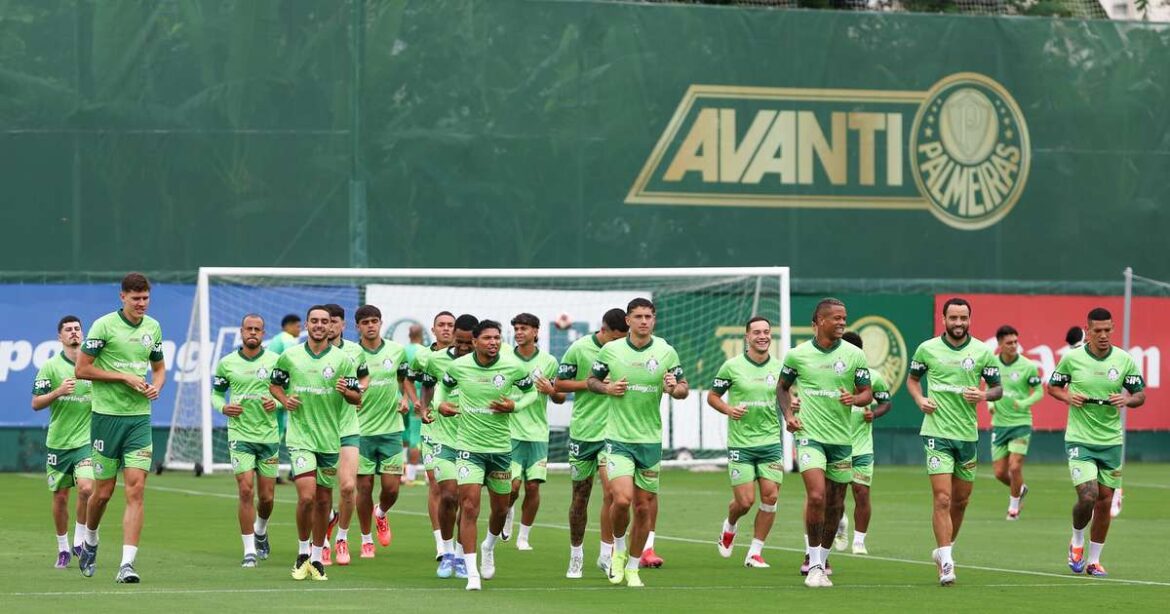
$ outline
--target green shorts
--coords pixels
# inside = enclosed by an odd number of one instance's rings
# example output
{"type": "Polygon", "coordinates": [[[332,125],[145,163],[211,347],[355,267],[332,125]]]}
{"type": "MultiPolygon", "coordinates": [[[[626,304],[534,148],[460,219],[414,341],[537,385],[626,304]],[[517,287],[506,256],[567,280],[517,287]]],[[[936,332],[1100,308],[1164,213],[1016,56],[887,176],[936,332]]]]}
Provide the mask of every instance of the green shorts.
{"type": "Polygon", "coordinates": [[[339,447],[351,447],[360,449],[361,445],[361,435],[346,435],[340,437],[339,447]]]}
{"type": "Polygon", "coordinates": [[[606,441],[585,441],[570,439],[569,444],[569,461],[572,481],[579,481],[590,480],[597,472],[598,467],[605,463],[605,458],[606,441]]]}
{"type": "Polygon", "coordinates": [[[1000,427],[993,427],[991,435],[992,455],[993,461],[1005,458],[1010,454],[1027,455],[1032,431],[1032,427],[1028,425],[1000,427]]]}
{"type": "Polygon", "coordinates": [[[260,443],[240,441],[229,441],[229,454],[234,474],[240,474],[256,470],[263,478],[277,478],[279,471],[278,465],[279,443],[260,443]]]}
{"type": "Polygon", "coordinates": [[[456,466],[459,486],[468,485],[486,485],[491,493],[503,495],[510,494],[512,489],[511,457],[510,453],[483,453],[459,451],[456,466]]]}
{"type": "Polygon", "coordinates": [[[405,428],[403,437],[405,446],[409,448],[419,448],[421,437],[421,419],[413,411],[409,411],[404,416],[404,422],[405,428]]]}
{"type": "Polygon", "coordinates": [[[289,449],[293,475],[297,477],[311,473],[315,473],[316,482],[319,486],[331,489],[336,488],[340,453],[327,453],[308,450],[289,449]]]}
{"type": "Polygon", "coordinates": [[[874,455],[870,453],[854,456],[851,458],[852,466],[852,482],[864,486],[871,486],[873,477],[874,465],[874,455]]]}
{"type": "Polygon", "coordinates": [[[149,472],[151,468],[152,450],[152,435],[149,415],[122,416],[93,413],[91,417],[91,428],[93,473],[95,480],[114,479],[120,467],[133,468],[149,472]]]}
{"type": "Polygon", "coordinates": [[[824,471],[827,479],[834,482],[847,484],[852,481],[851,454],[852,446],[847,444],[825,444],[812,439],[804,438],[797,438],[797,450],[798,468],[801,473],[815,468],[824,471]]]}
{"type": "Polygon", "coordinates": [[[89,445],[68,449],[48,448],[46,458],[46,472],[49,491],[55,491],[71,488],[80,479],[90,480],[94,479],[93,465],[91,457],[92,449],[89,445]]]}
{"type": "Polygon", "coordinates": [[[404,464],[405,454],[402,445],[402,431],[393,433],[360,437],[358,475],[372,475],[379,474],[400,475],[404,474],[404,464]]]}
{"type": "Polygon", "coordinates": [[[1067,454],[1070,473],[1074,486],[1094,480],[1100,484],[1113,489],[1122,488],[1123,450],[1122,445],[1098,446],[1066,441],[1065,445],[1067,454]]]}
{"type": "Polygon", "coordinates": [[[343,409],[343,413],[339,421],[338,430],[343,447],[359,447],[360,433],[360,424],[355,406],[350,405],[346,403],[343,409]]]}
{"type": "Polygon", "coordinates": [[[977,463],[977,442],[963,441],[938,437],[922,436],[929,475],[953,475],[965,481],[971,482],[975,481],[975,474],[977,463]]]}
{"type": "Polygon", "coordinates": [[[659,493],[662,450],[661,444],[628,443],[615,441],[606,441],[606,467],[609,481],[622,477],[633,477],[635,486],[647,492],[659,493]]]}
{"type": "Polygon", "coordinates": [[[513,478],[528,481],[545,482],[547,477],[548,442],[523,441],[512,439],[511,470],[513,478]]]}
{"type": "Polygon", "coordinates": [[[437,442],[432,442],[431,446],[431,468],[435,482],[440,482],[458,479],[457,465],[459,453],[453,448],[445,444],[437,442]]]}
{"type": "Polygon", "coordinates": [[[759,479],[766,479],[781,484],[784,476],[783,453],[783,447],[781,442],[769,445],[737,448],[728,448],[728,469],[732,487],[754,482],[759,479]]]}

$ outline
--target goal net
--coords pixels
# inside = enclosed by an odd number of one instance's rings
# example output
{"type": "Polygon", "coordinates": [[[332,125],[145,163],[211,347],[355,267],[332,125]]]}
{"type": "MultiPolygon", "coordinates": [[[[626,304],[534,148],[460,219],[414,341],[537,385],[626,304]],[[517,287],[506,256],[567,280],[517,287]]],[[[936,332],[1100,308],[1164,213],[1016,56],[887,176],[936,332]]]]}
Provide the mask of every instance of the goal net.
{"type": "MultiPolygon", "coordinates": [[[[353,316],[356,307],[367,302],[380,308],[384,321],[383,335],[406,345],[411,324],[422,324],[425,344],[431,343],[430,330],[434,315],[443,310],[503,322],[505,342],[513,335],[507,323],[518,313],[529,312],[541,318],[540,349],[560,358],[574,340],[599,329],[602,315],[613,307],[623,308],[635,296],[653,299],[657,310],[656,334],[676,347],[692,391],[686,400],[674,400],[664,395],[662,405],[664,465],[717,465],[726,462],[726,417],[706,405],[706,390],[721,362],[743,351],[743,325],[752,315],[763,315],[773,321],[774,355],[790,345],[789,273],[786,267],[763,268],[617,269],[431,269],[201,268],[186,346],[198,352],[199,377],[179,383],[164,463],[167,468],[210,472],[230,468],[225,418],[211,408],[211,376],[218,361],[239,346],[240,319],[247,313],[258,313],[266,320],[266,338],[276,336],[282,316],[295,313],[304,319],[307,306],[335,302],[346,309],[345,338],[357,339],[353,316]]],[[[562,405],[550,404],[550,469],[567,460],[567,432],[572,398],[562,405]]]]}

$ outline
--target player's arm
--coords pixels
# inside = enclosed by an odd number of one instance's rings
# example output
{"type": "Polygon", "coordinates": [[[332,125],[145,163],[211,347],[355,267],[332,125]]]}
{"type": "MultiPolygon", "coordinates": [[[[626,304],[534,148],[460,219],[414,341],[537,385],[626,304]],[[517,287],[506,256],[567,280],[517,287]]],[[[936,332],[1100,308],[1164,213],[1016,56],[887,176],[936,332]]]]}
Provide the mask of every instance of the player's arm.
{"type": "Polygon", "coordinates": [[[623,378],[617,381],[606,381],[609,375],[610,370],[602,355],[607,353],[604,348],[591,368],[590,375],[586,381],[589,392],[600,394],[620,397],[625,395],[628,384],[627,380],[623,378]]]}
{"type": "Polygon", "coordinates": [[[226,394],[230,387],[230,382],[220,364],[212,381],[212,392],[211,403],[213,408],[222,414],[229,417],[236,417],[242,414],[244,408],[237,404],[227,404],[226,394]]]}
{"type": "Polygon", "coordinates": [[[689,395],[689,385],[686,379],[681,365],[677,364],[672,368],[667,370],[663,379],[664,391],[676,400],[685,400],[689,395]]]}
{"type": "Polygon", "coordinates": [[[557,375],[554,384],[557,391],[561,393],[573,393],[588,390],[587,378],[578,380],[577,378],[579,371],[577,353],[572,346],[569,348],[559,365],[557,375]]]}
{"type": "Polygon", "coordinates": [[[742,404],[736,406],[732,406],[723,400],[723,395],[726,394],[733,384],[728,372],[725,368],[721,368],[712,381],[711,387],[708,391],[707,398],[707,402],[712,408],[734,420],[739,420],[746,412],[746,406],[742,404]]]}
{"type": "Polygon", "coordinates": [[[92,381],[122,383],[138,391],[142,391],[145,385],[144,379],[133,374],[110,371],[97,367],[94,362],[96,358],[104,347],[105,341],[101,339],[87,338],[82,347],[82,351],[78,356],[78,360],[74,370],[77,378],[92,381]]]}
{"type": "Polygon", "coordinates": [[[873,395],[876,406],[872,408],[869,421],[875,420],[889,413],[892,407],[891,396],[889,392],[884,390],[875,390],[873,395]]]}
{"type": "Polygon", "coordinates": [[[300,407],[301,403],[300,399],[295,395],[287,395],[286,392],[290,382],[289,366],[285,362],[285,357],[283,354],[272,370],[269,379],[269,390],[273,397],[284,407],[289,411],[295,411],[300,407]]]}
{"type": "Polygon", "coordinates": [[[408,378],[408,370],[404,362],[397,371],[397,380],[400,393],[400,413],[404,414],[408,412],[413,408],[419,406],[414,384],[408,378]]]}
{"type": "Polygon", "coordinates": [[[362,398],[362,393],[363,389],[360,378],[354,371],[349,376],[339,376],[334,387],[342,396],[349,405],[360,406],[362,398]]]}
{"type": "Polygon", "coordinates": [[[795,432],[801,430],[802,426],[800,419],[796,414],[790,391],[798,376],[798,372],[794,364],[790,363],[787,357],[782,367],[779,380],[776,389],[776,399],[780,412],[780,417],[789,432],[795,432]]]}
{"type": "Polygon", "coordinates": [[[1029,395],[1017,403],[1019,407],[1025,409],[1029,408],[1042,399],[1044,394],[1044,388],[1043,383],[1038,374],[1037,370],[1033,368],[1027,380],[1029,388],[1029,395]]]}
{"type": "Polygon", "coordinates": [[[458,388],[458,381],[447,371],[443,376],[437,388],[435,400],[438,412],[442,415],[448,417],[454,416],[459,414],[459,410],[458,406],[448,400],[451,393],[458,388]]]}
{"type": "Polygon", "coordinates": [[[923,393],[921,382],[921,377],[926,374],[928,367],[920,355],[921,348],[915,355],[911,362],[907,379],[907,391],[911,396],[918,408],[925,414],[931,414],[937,409],[937,405],[923,393]]]}
{"type": "Polygon", "coordinates": [[[38,373],[33,385],[32,409],[38,411],[50,406],[58,397],[70,394],[74,391],[76,379],[72,378],[65,378],[60,385],[54,388],[52,381],[44,371],[38,373]]]}
{"type": "Polygon", "coordinates": [[[854,388],[851,393],[844,389],[840,389],[841,395],[838,400],[844,405],[852,407],[868,407],[873,401],[873,392],[868,367],[864,365],[855,366],[854,383],[854,388]]]}
{"type": "Polygon", "coordinates": [[[1116,394],[1110,396],[1110,402],[1116,407],[1120,409],[1121,407],[1136,408],[1144,404],[1146,397],[1144,390],[1145,386],[1144,380],[1140,373],[1137,369],[1136,365],[1131,364],[1126,374],[1123,379],[1122,387],[1125,394],[1116,394]]]}

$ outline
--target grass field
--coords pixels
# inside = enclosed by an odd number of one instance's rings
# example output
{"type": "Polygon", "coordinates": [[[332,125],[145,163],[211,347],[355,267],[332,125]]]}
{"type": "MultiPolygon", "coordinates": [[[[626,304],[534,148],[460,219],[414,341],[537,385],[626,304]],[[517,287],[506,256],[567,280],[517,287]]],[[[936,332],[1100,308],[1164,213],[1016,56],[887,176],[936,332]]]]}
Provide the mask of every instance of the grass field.
{"type": "MultiPolygon", "coordinates": [[[[1026,468],[1031,491],[1020,522],[1005,522],[1007,492],[985,472],[981,473],[956,551],[958,585],[940,589],[929,555],[933,545],[928,484],[921,468],[879,466],[874,488],[875,513],[868,537],[870,557],[833,554],[835,589],[805,589],[797,572],[803,549],[799,522],[804,494],[798,476],[790,474],[781,492],[780,514],[765,554],[773,568],[759,571],[742,567],[751,520],[741,521],[737,548],[731,559],[720,559],[713,544],[729,495],[725,473],[665,472],[656,550],[667,560],[663,569],[642,571],[646,590],[611,587],[591,564],[597,555],[596,506],[586,544],[587,576],[582,580],[566,580],[568,476],[555,473],[544,491],[544,506],[531,540],[536,551],[518,552],[511,541],[497,548],[497,576],[479,593],[465,593],[462,580],[437,580],[423,488],[406,488],[392,516],[394,542],[373,560],[357,559],[348,568],[330,567],[328,583],[295,582],[287,575],[296,551],[292,486],[280,486],[270,531],[274,556],[252,571],[239,568],[240,542],[235,524],[234,481],[225,474],[198,478],[184,472],[149,477],[146,524],[137,566],[144,582],[134,587],[112,582],[120,555],[120,491],[107,514],[96,576],[84,579],[74,565],[68,570],[54,570],[55,545],[49,513],[50,498],[41,475],[0,475],[5,501],[0,508],[0,521],[10,531],[4,542],[12,564],[0,580],[3,611],[66,611],[81,604],[98,611],[237,611],[441,609],[448,611],[651,611],[804,609],[893,611],[1073,610],[1164,611],[1170,598],[1170,477],[1170,465],[1127,465],[1125,512],[1115,520],[1102,560],[1112,576],[1106,579],[1072,576],[1065,564],[1073,492],[1064,465],[1037,465],[1026,468]]],[[[357,542],[356,519],[350,538],[357,542]]]]}

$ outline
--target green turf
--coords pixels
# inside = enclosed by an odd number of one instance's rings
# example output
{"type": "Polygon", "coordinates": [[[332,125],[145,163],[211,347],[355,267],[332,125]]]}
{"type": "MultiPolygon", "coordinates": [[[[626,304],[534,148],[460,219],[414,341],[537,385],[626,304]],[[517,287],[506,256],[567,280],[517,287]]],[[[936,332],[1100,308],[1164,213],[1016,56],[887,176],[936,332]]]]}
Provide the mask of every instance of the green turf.
{"type": "Polygon", "coordinates": [[[424,511],[424,488],[406,488],[393,514],[394,542],[371,561],[356,558],[349,568],[330,567],[328,583],[295,582],[287,575],[297,547],[291,515],[293,487],[280,486],[271,530],[274,557],[252,570],[239,569],[240,543],[235,523],[234,480],[222,475],[197,478],[182,472],[149,477],[147,500],[147,521],[137,565],[144,583],[125,587],[112,582],[120,554],[120,490],[107,513],[96,577],[83,579],[77,569],[53,570],[55,545],[49,513],[50,498],[41,475],[0,475],[5,500],[0,509],[9,563],[0,583],[4,611],[67,611],[81,603],[98,611],[224,610],[238,611],[435,609],[446,611],[594,611],[620,608],[624,611],[774,611],[777,607],[803,610],[896,611],[931,609],[951,611],[1070,609],[1160,610],[1170,598],[1167,515],[1170,504],[1170,466],[1128,465],[1124,514],[1115,521],[1102,559],[1112,576],[1106,580],[1072,576],[1065,564],[1073,491],[1063,465],[1027,467],[1030,490],[1020,522],[1005,522],[1007,490],[981,473],[955,553],[959,581],[952,589],[939,588],[929,554],[933,544],[928,483],[920,468],[879,466],[874,489],[875,512],[868,539],[871,557],[833,554],[835,589],[806,590],[797,572],[802,550],[800,519],[804,495],[798,476],[790,475],[781,493],[780,514],[766,553],[771,570],[742,568],[751,519],[742,522],[737,548],[730,560],[720,559],[713,544],[729,495],[725,473],[665,472],[657,550],[667,561],[663,569],[642,571],[647,590],[611,587],[592,565],[598,551],[595,523],[586,539],[587,578],[573,581],[563,578],[568,556],[566,521],[567,475],[554,474],[544,490],[544,506],[532,535],[533,552],[517,552],[511,542],[497,548],[497,577],[480,593],[465,593],[462,581],[435,579],[431,531],[424,511]]]}

